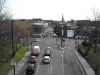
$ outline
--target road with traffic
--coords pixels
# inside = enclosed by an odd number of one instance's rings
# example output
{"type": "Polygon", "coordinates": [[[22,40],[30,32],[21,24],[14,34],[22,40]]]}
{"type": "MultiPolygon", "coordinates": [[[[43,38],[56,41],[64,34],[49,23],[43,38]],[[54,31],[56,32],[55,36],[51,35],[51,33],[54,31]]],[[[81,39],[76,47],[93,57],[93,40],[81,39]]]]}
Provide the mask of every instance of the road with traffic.
{"type": "MultiPolygon", "coordinates": [[[[74,47],[75,49],[75,40],[71,39],[65,39],[65,47],[61,48],[58,48],[59,45],[57,44],[56,43],[56,38],[48,37],[49,38],[39,39],[39,42],[34,42],[32,43],[32,47],[36,45],[39,45],[41,50],[40,53],[39,57],[38,58],[37,67],[34,75],[84,75],[84,73],[77,58],[75,54],[74,47]],[[48,47],[51,47],[52,49],[52,55],[50,64],[42,64],[41,62],[44,50],[48,47]]],[[[60,40],[57,41],[60,45],[60,40]]],[[[25,71],[23,75],[27,75],[25,73],[25,71]]],[[[30,50],[31,52],[31,49],[30,50]]]]}

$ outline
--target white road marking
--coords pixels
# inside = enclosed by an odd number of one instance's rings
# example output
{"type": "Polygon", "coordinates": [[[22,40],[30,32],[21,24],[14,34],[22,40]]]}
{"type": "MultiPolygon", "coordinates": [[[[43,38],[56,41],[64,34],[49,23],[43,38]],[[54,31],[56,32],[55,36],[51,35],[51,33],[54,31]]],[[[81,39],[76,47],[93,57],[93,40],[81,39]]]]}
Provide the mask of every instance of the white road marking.
{"type": "Polygon", "coordinates": [[[50,68],[50,75],[51,75],[53,70],[52,69],[52,65],[53,53],[52,56],[50,68]]]}
{"type": "MultiPolygon", "coordinates": [[[[38,65],[36,73],[38,73],[40,66],[41,65],[38,65]]],[[[41,58],[40,61],[41,63],[41,58]]]]}
{"type": "Polygon", "coordinates": [[[37,69],[37,73],[39,71],[40,65],[38,65],[37,69]]]}
{"type": "Polygon", "coordinates": [[[49,41],[45,41],[47,42],[48,45],[49,43],[49,41]]]}
{"type": "Polygon", "coordinates": [[[62,60],[62,65],[63,75],[64,75],[64,65],[63,58],[63,54],[61,54],[62,60]]]}
{"type": "Polygon", "coordinates": [[[52,64],[50,67],[50,74],[52,74],[52,64]]]}

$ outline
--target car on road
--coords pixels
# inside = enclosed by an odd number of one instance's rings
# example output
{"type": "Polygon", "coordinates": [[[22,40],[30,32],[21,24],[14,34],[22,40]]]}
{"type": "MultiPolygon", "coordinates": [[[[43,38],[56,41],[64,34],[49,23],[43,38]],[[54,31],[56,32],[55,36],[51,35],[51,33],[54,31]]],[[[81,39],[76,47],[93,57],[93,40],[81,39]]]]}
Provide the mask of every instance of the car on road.
{"type": "Polygon", "coordinates": [[[42,63],[47,64],[49,64],[51,61],[50,56],[44,56],[42,60],[42,63]]]}
{"type": "Polygon", "coordinates": [[[51,47],[48,47],[44,52],[43,56],[51,56],[52,55],[52,51],[51,47]]]}
{"type": "Polygon", "coordinates": [[[34,38],[33,37],[32,42],[39,42],[39,39],[38,38],[34,38]]]}
{"type": "Polygon", "coordinates": [[[45,50],[52,52],[52,51],[51,47],[47,47],[47,49],[45,50]]]}
{"type": "Polygon", "coordinates": [[[31,56],[29,60],[30,65],[31,64],[35,64],[37,61],[37,60],[36,56],[31,56]]]}
{"type": "Polygon", "coordinates": [[[40,52],[40,46],[35,46],[31,49],[33,49],[31,53],[32,56],[38,56],[40,52]]]}
{"type": "Polygon", "coordinates": [[[53,33],[52,36],[53,37],[57,37],[57,34],[53,33]]]}
{"type": "Polygon", "coordinates": [[[26,69],[26,74],[34,74],[36,69],[36,64],[28,64],[27,68],[26,69]]]}

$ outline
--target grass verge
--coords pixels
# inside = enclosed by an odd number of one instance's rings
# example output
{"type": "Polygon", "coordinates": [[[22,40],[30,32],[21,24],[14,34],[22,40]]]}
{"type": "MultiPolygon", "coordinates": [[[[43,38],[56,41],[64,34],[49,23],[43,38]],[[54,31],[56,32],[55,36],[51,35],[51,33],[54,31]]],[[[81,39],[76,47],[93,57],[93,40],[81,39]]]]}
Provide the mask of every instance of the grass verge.
{"type": "Polygon", "coordinates": [[[85,57],[87,61],[91,66],[97,73],[97,75],[100,75],[100,53],[99,52],[95,52],[95,54],[92,48],[89,50],[87,49],[89,48],[82,45],[80,47],[81,52],[85,55],[85,51],[86,49],[88,51],[88,55],[85,57]]]}
{"type": "Polygon", "coordinates": [[[0,63],[0,75],[6,75],[11,69],[11,62],[10,61],[8,62],[0,63]]]}
{"type": "MultiPolygon", "coordinates": [[[[27,51],[27,47],[25,46],[26,47],[22,47],[24,46],[20,47],[19,51],[18,49],[15,55],[15,58],[16,62],[19,62],[25,54],[27,51]]],[[[19,44],[18,47],[20,46],[19,44]]]]}
{"type": "MultiPolygon", "coordinates": [[[[7,75],[7,74],[11,69],[12,68],[11,63],[11,59],[7,62],[1,62],[0,65],[0,75],[7,75]]],[[[17,51],[15,55],[16,62],[19,62],[25,54],[27,51],[27,47],[25,46],[26,47],[22,47],[24,46],[20,47],[17,51]]],[[[19,47],[21,45],[16,45],[19,47]]],[[[11,48],[9,51],[11,52],[11,48]]]]}

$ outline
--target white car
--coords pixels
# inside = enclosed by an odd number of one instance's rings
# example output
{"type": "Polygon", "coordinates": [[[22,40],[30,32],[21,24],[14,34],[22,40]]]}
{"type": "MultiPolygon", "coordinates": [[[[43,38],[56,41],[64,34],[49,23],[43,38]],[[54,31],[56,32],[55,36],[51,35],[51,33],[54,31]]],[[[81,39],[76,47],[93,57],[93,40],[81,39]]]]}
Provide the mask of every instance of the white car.
{"type": "Polygon", "coordinates": [[[50,57],[51,56],[44,56],[42,62],[46,64],[49,64],[51,60],[50,57]]]}

